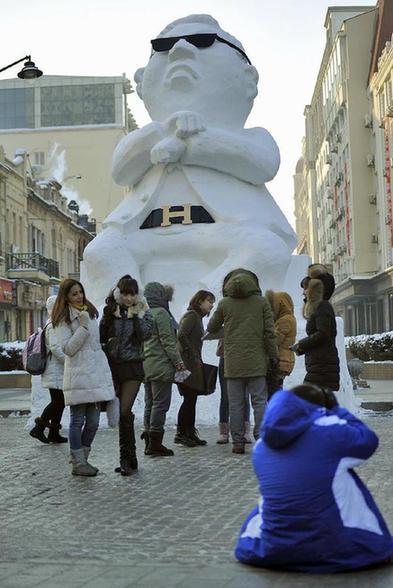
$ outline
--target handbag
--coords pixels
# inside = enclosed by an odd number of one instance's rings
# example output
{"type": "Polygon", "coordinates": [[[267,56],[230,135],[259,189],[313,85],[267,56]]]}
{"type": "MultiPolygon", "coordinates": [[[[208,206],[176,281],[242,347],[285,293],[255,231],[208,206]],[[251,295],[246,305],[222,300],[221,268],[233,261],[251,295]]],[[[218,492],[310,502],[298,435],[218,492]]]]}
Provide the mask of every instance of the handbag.
{"type": "Polygon", "coordinates": [[[214,365],[203,363],[203,372],[205,385],[205,389],[204,394],[207,395],[214,393],[216,386],[218,370],[218,367],[214,365]]]}
{"type": "Polygon", "coordinates": [[[217,366],[211,365],[212,364],[203,363],[203,377],[204,385],[203,389],[197,389],[198,394],[203,395],[209,395],[214,393],[216,386],[218,370],[217,366]]]}

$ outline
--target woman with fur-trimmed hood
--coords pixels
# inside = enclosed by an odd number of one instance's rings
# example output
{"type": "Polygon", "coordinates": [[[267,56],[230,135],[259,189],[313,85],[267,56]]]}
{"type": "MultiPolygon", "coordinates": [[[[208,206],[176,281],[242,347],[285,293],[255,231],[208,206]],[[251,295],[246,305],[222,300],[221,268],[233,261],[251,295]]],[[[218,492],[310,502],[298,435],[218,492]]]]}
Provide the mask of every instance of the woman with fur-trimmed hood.
{"type": "Polygon", "coordinates": [[[307,337],[298,342],[295,348],[296,355],[305,355],[306,376],[304,381],[316,384],[335,391],[339,390],[340,383],[338,354],[335,342],[337,332],[335,314],[332,306],[329,301],[334,291],[335,286],[334,277],[328,272],[326,267],[320,264],[313,264],[309,266],[308,275],[301,282],[305,295],[304,315],[307,320],[306,329],[307,337]]]}
{"type": "Polygon", "coordinates": [[[295,342],[297,330],[297,324],[294,312],[294,305],[291,296],[286,292],[275,292],[271,290],[267,290],[265,296],[270,304],[273,314],[275,331],[279,357],[279,364],[277,372],[274,374],[268,372],[267,376],[268,394],[269,397],[276,391],[282,388],[285,377],[289,376],[293,370],[295,362],[295,355],[291,348],[295,342]]]}

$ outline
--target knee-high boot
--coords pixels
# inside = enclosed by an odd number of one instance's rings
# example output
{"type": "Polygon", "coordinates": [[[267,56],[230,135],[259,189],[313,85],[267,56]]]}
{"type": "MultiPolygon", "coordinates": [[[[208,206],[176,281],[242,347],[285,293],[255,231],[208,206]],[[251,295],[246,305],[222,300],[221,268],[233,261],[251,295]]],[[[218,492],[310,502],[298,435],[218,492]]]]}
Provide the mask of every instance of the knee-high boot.
{"type": "Polygon", "coordinates": [[[119,423],[119,439],[120,461],[120,466],[115,471],[120,473],[124,476],[128,476],[131,475],[132,471],[138,469],[138,464],[136,456],[136,450],[134,426],[134,414],[130,412],[126,417],[121,416],[119,423]]]}

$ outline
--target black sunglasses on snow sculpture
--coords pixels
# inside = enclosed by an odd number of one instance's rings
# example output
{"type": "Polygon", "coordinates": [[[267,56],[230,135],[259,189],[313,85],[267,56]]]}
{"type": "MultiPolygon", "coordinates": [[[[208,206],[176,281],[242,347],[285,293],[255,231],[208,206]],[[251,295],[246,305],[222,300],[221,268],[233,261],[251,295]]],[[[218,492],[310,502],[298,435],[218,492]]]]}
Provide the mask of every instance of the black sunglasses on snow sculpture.
{"type": "Polygon", "coordinates": [[[166,52],[173,48],[176,43],[181,39],[183,39],[198,48],[203,48],[210,47],[216,40],[226,44],[240,53],[247,61],[251,66],[251,62],[250,60],[244,51],[232,43],[214,33],[201,33],[199,34],[184,35],[176,37],[162,37],[151,40],[153,50],[157,52],[166,52]]]}

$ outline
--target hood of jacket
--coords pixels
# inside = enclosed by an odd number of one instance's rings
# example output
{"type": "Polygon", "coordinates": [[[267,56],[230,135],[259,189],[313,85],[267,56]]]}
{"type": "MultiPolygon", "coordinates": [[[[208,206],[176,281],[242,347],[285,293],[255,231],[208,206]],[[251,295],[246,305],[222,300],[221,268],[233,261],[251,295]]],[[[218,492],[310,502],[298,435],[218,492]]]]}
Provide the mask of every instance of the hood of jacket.
{"type": "Polygon", "coordinates": [[[317,309],[320,303],[325,300],[324,291],[324,286],[323,281],[319,278],[311,278],[309,282],[308,287],[306,291],[306,301],[304,307],[304,315],[306,319],[310,318],[310,317],[317,309]]]}
{"type": "Polygon", "coordinates": [[[294,315],[294,306],[293,301],[290,295],[286,292],[275,292],[271,290],[267,290],[265,293],[265,296],[270,304],[275,322],[280,318],[286,315],[294,315]]]}
{"type": "Polygon", "coordinates": [[[150,282],[145,286],[144,291],[144,295],[150,308],[163,308],[169,311],[169,307],[167,298],[167,294],[164,286],[157,282],[150,282]]]}
{"type": "Polygon", "coordinates": [[[313,279],[319,279],[323,284],[324,289],[323,294],[323,299],[328,300],[332,297],[335,289],[335,280],[333,275],[329,273],[326,267],[322,264],[311,264],[308,269],[308,276],[313,279]]]}
{"type": "Polygon", "coordinates": [[[254,273],[240,268],[228,274],[224,280],[223,291],[224,296],[228,296],[234,298],[246,298],[253,295],[261,295],[261,291],[259,287],[258,279],[254,273]]]}
{"type": "Polygon", "coordinates": [[[261,428],[260,437],[266,445],[273,449],[280,449],[289,445],[310,428],[315,420],[326,413],[326,409],[320,406],[310,403],[291,392],[284,391],[280,391],[275,393],[269,402],[267,407],[261,428]]]}

